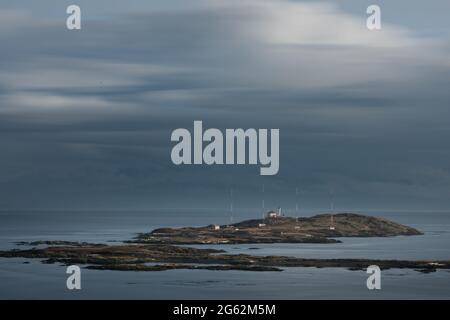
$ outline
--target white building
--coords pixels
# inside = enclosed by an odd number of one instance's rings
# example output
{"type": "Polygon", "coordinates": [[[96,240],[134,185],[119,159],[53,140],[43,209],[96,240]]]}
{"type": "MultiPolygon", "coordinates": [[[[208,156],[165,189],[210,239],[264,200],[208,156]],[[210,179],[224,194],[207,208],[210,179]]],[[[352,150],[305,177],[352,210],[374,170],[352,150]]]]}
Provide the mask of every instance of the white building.
{"type": "Polygon", "coordinates": [[[270,218],[274,218],[281,217],[282,215],[281,206],[280,208],[279,206],[278,211],[276,211],[272,210],[267,213],[267,217],[270,218]]]}
{"type": "Polygon", "coordinates": [[[267,217],[270,218],[274,218],[278,217],[278,213],[273,211],[271,211],[267,213],[267,217]]]}

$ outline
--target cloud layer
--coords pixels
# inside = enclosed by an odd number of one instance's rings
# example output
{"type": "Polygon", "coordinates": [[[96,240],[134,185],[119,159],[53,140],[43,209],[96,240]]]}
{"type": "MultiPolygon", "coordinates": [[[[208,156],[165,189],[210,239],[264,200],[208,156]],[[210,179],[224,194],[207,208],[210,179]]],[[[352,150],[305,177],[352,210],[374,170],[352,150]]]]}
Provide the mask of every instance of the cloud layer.
{"type": "Polygon", "coordinates": [[[0,190],[3,195],[0,206],[9,208],[58,207],[128,207],[171,206],[178,199],[192,202],[192,206],[222,205],[224,191],[232,186],[241,190],[241,205],[257,203],[259,186],[264,182],[272,192],[274,203],[290,203],[292,190],[297,186],[303,189],[307,198],[305,205],[314,208],[325,208],[329,190],[334,189],[342,208],[404,208],[409,207],[445,208],[449,205],[446,194],[450,183],[448,140],[449,136],[449,41],[442,34],[424,37],[400,23],[384,22],[382,32],[371,32],[366,29],[364,13],[356,15],[328,2],[271,1],[193,1],[182,8],[162,5],[156,8],[134,6],[132,2],[128,11],[110,6],[103,16],[87,4],[83,5],[83,30],[74,33],[64,29],[64,17],[36,17],[22,7],[0,9],[0,38],[2,45],[0,56],[0,144],[2,148],[0,190]],[[179,127],[191,127],[193,120],[202,120],[206,126],[224,128],[280,128],[281,159],[279,176],[261,179],[256,167],[229,168],[221,167],[175,167],[170,160],[170,132],[179,127]]]}

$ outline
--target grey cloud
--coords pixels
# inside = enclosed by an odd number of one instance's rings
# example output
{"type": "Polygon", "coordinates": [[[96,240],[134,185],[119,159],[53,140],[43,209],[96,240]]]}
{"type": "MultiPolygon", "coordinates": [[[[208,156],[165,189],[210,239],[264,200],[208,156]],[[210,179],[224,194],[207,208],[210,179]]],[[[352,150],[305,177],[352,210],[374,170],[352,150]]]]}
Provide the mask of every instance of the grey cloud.
{"type": "Polygon", "coordinates": [[[425,205],[435,208],[449,206],[446,193],[450,184],[447,145],[449,137],[449,61],[445,38],[424,39],[411,30],[391,23],[383,34],[372,40],[355,15],[332,5],[286,2],[267,7],[253,0],[241,5],[237,2],[216,5],[198,4],[196,9],[159,11],[145,10],[139,14],[114,11],[108,18],[86,19],[81,32],[71,33],[64,29],[59,18],[35,19],[22,26],[15,17],[27,16],[26,12],[13,15],[8,34],[2,34],[2,50],[0,54],[0,141],[3,156],[0,160],[2,205],[8,207],[127,207],[170,206],[183,200],[194,205],[223,204],[225,190],[232,186],[240,191],[240,204],[250,206],[257,203],[260,185],[264,182],[272,193],[272,202],[292,202],[291,191],[298,184],[304,191],[307,205],[312,208],[323,207],[330,188],[335,188],[340,205],[350,207],[401,207],[407,205],[425,205]],[[256,167],[176,167],[170,161],[170,133],[174,128],[189,127],[196,119],[204,120],[205,126],[223,128],[246,127],[281,128],[281,167],[278,177],[261,178],[256,167]],[[314,23],[315,29],[295,29],[299,26],[290,13],[293,4],[294,9],[332,18],[336,29],[314,23]]]}

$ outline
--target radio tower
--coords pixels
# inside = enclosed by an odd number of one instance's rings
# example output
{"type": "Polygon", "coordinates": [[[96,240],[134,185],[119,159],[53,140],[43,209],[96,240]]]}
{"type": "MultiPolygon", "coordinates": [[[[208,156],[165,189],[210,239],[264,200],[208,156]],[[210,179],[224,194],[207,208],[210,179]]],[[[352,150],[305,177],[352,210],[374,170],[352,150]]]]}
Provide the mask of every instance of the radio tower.
{"type": "Polygon", "coordinates": [[[233,190],[231,187],[230,192],[230,225],[233,224],[233,190]]]}
{"type": "Polygon", "coordinates": [[[334,191],[332,188],[330,191],[330,206],[331,214],[330,221],[330,225],[329,229],[331,230],[335,230],[334,221],[334,191]]]}
{"type": "Polygon", "coordinates": [[[330,208],[332,215],[334,212],[334,190],[332,189],[331,188],[329,192],[330,200],[330,208]]]}
{"type": "Polygon", "coordinates": [[[262,218],[264,221],[265,209],[265,201],[264,199],[265,187],[263,183],[262,188],[262,218]]]}

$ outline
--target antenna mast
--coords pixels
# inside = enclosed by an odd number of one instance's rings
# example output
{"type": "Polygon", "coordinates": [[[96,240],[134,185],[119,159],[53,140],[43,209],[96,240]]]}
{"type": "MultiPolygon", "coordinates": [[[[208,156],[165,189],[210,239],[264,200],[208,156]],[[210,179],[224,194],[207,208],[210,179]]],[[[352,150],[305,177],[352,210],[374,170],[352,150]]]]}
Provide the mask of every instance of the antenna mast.
{"type": "Polygon", "coordinates": [[[230,224],[234,223],[233,222],[233,190],[231,187],[230,192],[230,224]]]}
{"type": "Polygon", "coordinates": [[[263,183],[262,188],[262,214],[261,212],[262,216],[263,221],[264,220],[265,210],[265,201],[264,197],[265,193],[265,186],[263,183]]]}
{"type": "Polygon", "coordinates": [[[329,193],[330,197],[330,207],[331,213],[334,213],[334,207],[335,209],[334,202],[334,191],[332,188],[329,193]]]}
{"type": "Polygon", "coordinates": [[[330,221],[330,225],[329,229],[331,230],[335,230],[334,219],[334,191],[332,188],[330,191],[330,206],[331,212],[330,221]]]}

